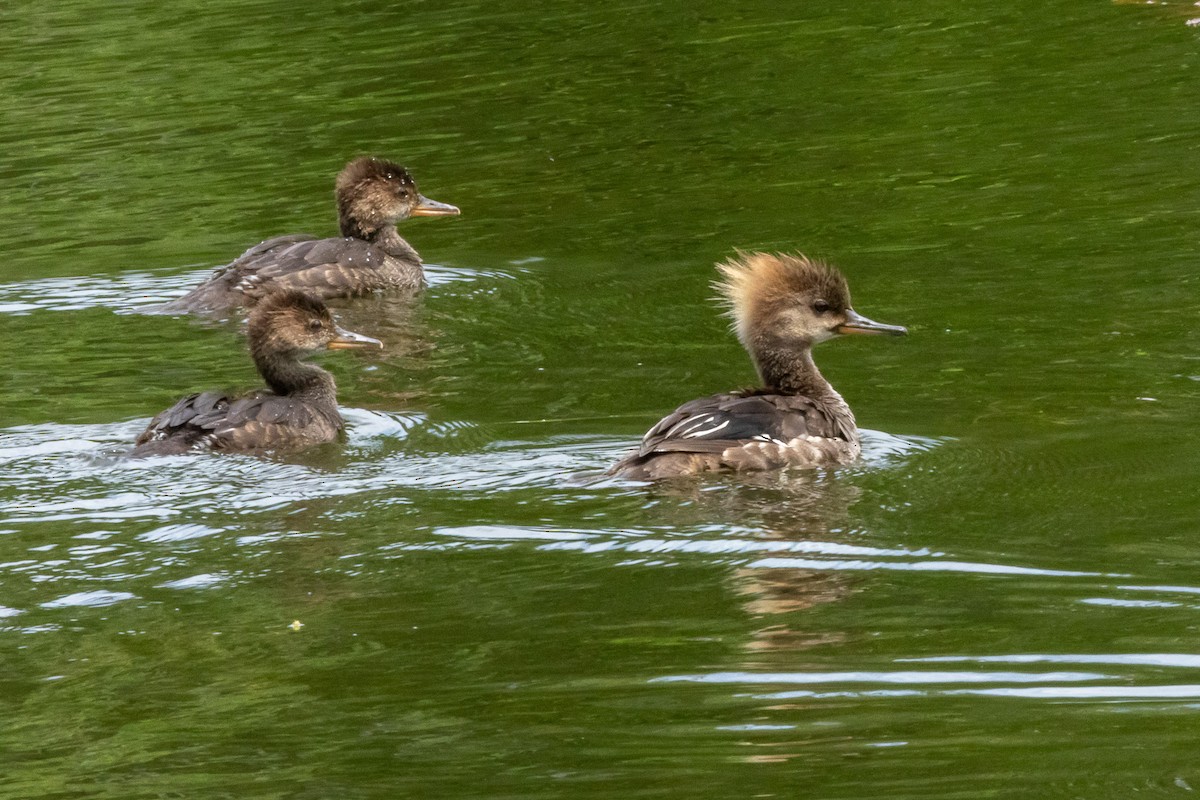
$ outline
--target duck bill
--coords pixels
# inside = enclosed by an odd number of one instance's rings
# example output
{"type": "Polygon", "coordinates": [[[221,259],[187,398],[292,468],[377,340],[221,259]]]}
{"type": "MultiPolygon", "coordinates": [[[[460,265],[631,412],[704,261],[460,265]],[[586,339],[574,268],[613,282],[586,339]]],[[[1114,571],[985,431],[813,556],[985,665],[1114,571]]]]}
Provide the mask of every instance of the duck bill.
{"type": "Polygon", "coordinates": [[[382,349],[383,345],[381,341],[373,338],[338,328],[336,330],[337,336],[327,344],[327,349],[333,350],[340,349],[382,349]]]}
{"type": "Polygon", "coordinates": [[[460,209],[455,206],[439,202],[428,198],[422,195],[418,195],[418,203],[409,215],[412,216],[451,216],[460,214],[460,209]]]}
{"type": "Polygon", "coordinates": [[[835,329],[838,334],[879,335],[899,336],[907,334],[907,329],[902,326],[884,324],[873,321],[859,314],[852,309],[846,309],[847,320],[835,329]]]}

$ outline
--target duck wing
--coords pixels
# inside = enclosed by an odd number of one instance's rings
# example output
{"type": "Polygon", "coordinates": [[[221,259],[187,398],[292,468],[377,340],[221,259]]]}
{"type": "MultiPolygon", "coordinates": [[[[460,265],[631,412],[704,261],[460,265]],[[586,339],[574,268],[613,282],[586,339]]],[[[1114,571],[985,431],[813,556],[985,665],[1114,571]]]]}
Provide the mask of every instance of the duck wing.
{"type": "Polygon", "coordinates": [[[706,397],[684,404],[659,422],[646,434],[637,451],[614,466],[610,473],[641,479],[649,479],[716,470],[762,470],[794,465],[813,466],[850,461],[857,454],[858,442],[852,416],[842,417],[809,397],[758,392],[739,392],[706,397]]]}
{"type": "Polygon", "coordinates": [[[342,420],[335,410],[332,416],[316,406],[303,400],[261,392],[238,398],[215,392],[205,392],[184,398],[156,416],[136,441],[132,456],[173,454],[205,449],[239,452],[294,449],[336,439],[342,428],[342,420]]]}
{"type": "Polygon", "coordinates": [[[849,438],[833,416],[812,399],[802,396],[730,393],[703,398],[684,404],[654,426],[645,436],[639,449],[641,456],[656,452],[691,450],[703,452],[719,452],[733,444],[754,440],[788,442],[799,437],[849,438]]]}
{"type": "Polygon", "coordinates": [[[417,290],[425,283],[419,257],[405,242],[398,255],[392,255],[368,241],[352,237],[318,239],[306,234],[292,234],[269,239],[250,248],[231,263],[219,269],[206,281],[182,297],[161,306],[160,310],[167,312],[219,312],[243,305],[251,305],[272,292],[289,289],[297,289],[322,299],[354,296],[385,288],[417,290]]]}
{"type": "Polygon", "coordinates": [[[242,305],[246,299],[238,285],[245,277],[297,244],[314,241],[315,237],[305,234],[291,234],[265,240],[247,250],[231,263],[219,268],[205,281],[181,297],[162,305],[159,310],[165,312],[201,312],[212,313],[224,311],[242,305]]]}
{"type": "Polygon", "coordinates": [[[393,257],[375,244],[353,237],[283,241],[290,237],[280,237],[275,245],[268,248],[266,243],[253,248],[228,267],[231,282],[235,290],[253,301],[279,289],[298,289],[323,299],[358,295],[382,288],[418,289],[424,282],[419,260],[405,261],[393,257]]]}
{"type": "Polygon", "coordinates": [[[342,420],[334,408],[330,414],[313,404],[300,399],[269,394],[263,394],[240,399],[231,404],[225,419],[212,427],[212,448],[227,451],[240,451],[293,450],[312,445],[336,440],[343,427],[342,420]]]}
{"type": "Polygon", "coordinates": [[[316,241],[317,237],[307,234],[290,234],[275,237],[265,240],[251,247],[223,268],[222,271],[236,268],[240,266],[261,261],[297,243],[312,241],[316,241]]]}
{"type": "Polygon", "coordinates": [[[206,392],[187,396],[172,406],[156,415],[136,440],[132,456],[153,455],[162,455],[185,452],[201,446],[205,437],[212,433],[213,422],[223,417],[228,410],[231,399],[227,395],[217,392],[206,392]]]}

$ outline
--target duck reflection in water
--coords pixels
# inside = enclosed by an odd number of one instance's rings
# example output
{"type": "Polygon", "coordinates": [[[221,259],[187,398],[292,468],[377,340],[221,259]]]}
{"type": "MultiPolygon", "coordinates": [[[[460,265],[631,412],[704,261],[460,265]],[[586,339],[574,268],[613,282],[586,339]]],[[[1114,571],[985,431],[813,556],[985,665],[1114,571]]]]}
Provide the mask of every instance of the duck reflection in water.
{"type": "Polygon", "coordinates": [[[749,471],[848,464],[858,457],[861,447],[855,418],[847,404],[820,373],[810,354],[813,345],[844,334],[903,335],[908,331],[902,327],[874,322],[853,311],[846,279],[834,268],[802,256],[750,253],[717,266],[724,279],[715,286],[728,303],[738,337],[751,356],[763,384],[762,388],[712,396],[685,403],[654,426],[645,436],[639,449],[612,467],[610,474],[634,480],[655,480],[715,471],[749,471]]]}
{"type": "Polygon", "coordinates": [[[851,510],[864,492],[848,475],[827,470],[808,470],[801,472],[762,471],[722,476],[710,481],[658,481],[649,490],[653,508],[664,516],[650,523],[651,527],[717,529],[728,532],[712,543],[717,552],[734,554],[737,565],[728,572],[728,582],[753,626],[744,645],[748,658],[743,665],[746,669],[787,670],[786,665],[760,661],[758,654],[794,652],[844,641],[844,632],[815,628],[808,613],[814,607],[841,601],[853,594],[862,579],[859,573],[837,568],[853,526],[851,510]],[[829,570],[820,566],[828,560],[829,570]]]}
{"type": "Polygon", "coordinates": [[[412,216],[458,216],[459,208],[423,197],[406,168],[381,158],[363,157],[349,162],[337,177],[335,192],[341,237],[319,239],[302,233],[271,238],[255,245],[189,293],[156,309],[163,312],[197,312],[218,313],[240,306],[250,306],[272,293],[287,289],[298,289],[319,298],[358,296],[379,289],[417,290],[425,284],[422,263],[417,251],[397,234],[396,223],[412,216]]]}
{"type": "Polygon", "coordinates": [[[243,452],[292,451],[338,439],[345,425],[337,407],[335,380],[325,369],[301,361],[303,357],[320,349],[382,349],[381,341],[338,328],[324,303],[297,290],[275,294],[256,306],[249,317],[248,336],[250,351],[256,367],[270,389],[236,398],[216,391],[190,395],[156,416],[138,439],[130,455],[135,457],[166,455],[205,450],[243,452]]]}

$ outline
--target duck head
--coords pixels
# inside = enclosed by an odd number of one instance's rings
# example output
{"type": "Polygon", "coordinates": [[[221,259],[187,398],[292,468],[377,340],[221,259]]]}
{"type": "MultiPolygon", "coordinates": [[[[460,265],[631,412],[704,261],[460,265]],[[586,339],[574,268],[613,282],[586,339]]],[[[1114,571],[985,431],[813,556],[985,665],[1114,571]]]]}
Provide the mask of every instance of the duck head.
{"type": "Polygon", "coordinates": [[[457,207],[430,199],[420,194],[409,172],[400,164],[374,157],[362,157],[349,162],[337,176],[335,191],[342,235],[369,239],[378,231],[413,216],[452,216],[461,213],[457,207]]]}

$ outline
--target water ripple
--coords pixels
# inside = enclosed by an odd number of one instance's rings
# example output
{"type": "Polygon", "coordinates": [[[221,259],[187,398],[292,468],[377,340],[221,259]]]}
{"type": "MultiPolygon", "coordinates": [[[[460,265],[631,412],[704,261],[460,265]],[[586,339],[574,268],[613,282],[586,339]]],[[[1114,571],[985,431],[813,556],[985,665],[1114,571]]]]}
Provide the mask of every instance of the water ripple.
{"type": "Polygon", "coordinates": [[[882,690],[822,692],[802,690],[759,695],[755,699],[776,701],[780,700],[813,699],[918,698],[975,696],[1061,701],[1066,700],[1089,700],[1126,701],[1180,699],[1190,700],[1200,698],[1200,685],[1170,685],[1166,686],[1056,686],[929,690],[882,690]]]}
{"type": "MultiPolygon", "coordinates": [[[[922,671],[868,672],[849,671],[848,672],[776,673],[724,672],[702,674],[669,676],[651,679],[652,683],[680,682],[726,684],[813,684],[836,683],[928,684],[980,683],[1027,683],[1047,681],[1073,682],[1110,679],[1114,676],[1099,673],[1077,672],[1026,673],[1012,672],[968,672],[922,671]]],[[[768,697],[780,697],[785,695],[777,694],[768,697]]]]}
{"type": "MultiPolygon", "coordinates": [[[[148,270],[132,270],[111,274],[47,278],[0,284],[0,314],[24,315],[40,310],[71,311],[94,308],[108,308],[124,313],[143,312],[181,296],[213,274],[212,267],[181,273],[176,269],[148,270]]],[[[482,279],[510,279],[516,277],[511,272],[492,269],[474,269],[424,264],[427,282],[433,287],[482,279]]]]}
{"type": "Polygon", "coordinates": [[[139,541],[151,543],[180,542],[206,537],[222,532],[225,529],[206,526],[201,524],[174,524],[162,526],[141,534],[136,537],[139,541]]]}
{"type": "Polygon", "coordinates": [[[19,530],[46,523],[72,523],[82,544],[68,549],[66,559],[44,556],[0,566],[8,571],[29,570],[45,575],[111,579],[113,570],[139,579],[154,575],[159,586],[193,586],[185,558],[199,540],[208,548],[267,547],[284,538],[330,535],[329,527],[380,510],[429,505],[424,498],[447,492],[464,498],[531,489],[554,489],[561,503],[586,503],[603,494],[652,507],[668,498],[665,510],[696,505],[695,519],[667,518],[663,527],[600,525],[594,528],[514,525],[488,521],[430,527],[427,536],[375,543],[377,553],[532,546],[536,551],[626,557],[622,563],[658,565],[699,558],[761,572],[781,570],[837,572],[883,570],[1050,577],[1096,577],[1099,573],[971,561],[922,546],[881,546],[843,541],[846,509],[859,496],[852,477],[931,446],[932,442],[869,432],[866,464],[841,479],[801,474],[765,487],[747,483],[740,498],[736,478],[698,483],[677,499],[658,490],[602,477],[602,472],[625,443],[598,436],[551,437],[544,441],[479,441],[485,432],[457,422],[433,422],[421,413],[390,413],[346,407],[347,446],[291,460],[211,453],[131,461],[120,457],[144,422],[139,420],[106,425],[39,425],[0,430],[0,459],[10,467],[0,474],[0,521],[19,530]],[[307,522],[280,530],[280,518],[300,511],[307,522]],[[164,567],[184,574],[155,575],[164,567]],[[761,515],[761,524],[746,524],[761,515]]]}
{"type": "Polygon", "coordinates": [[[974,573],[1004,575],[1083,577],[1107,576],[1107,573],[1061,570],[994,564],[953,561],[882,562],[876,561],[826,561],[810,559],[782,558],[765,558],[748,565],[755,568],[777,569],[886,570],[974,573]]]}
{"type": "MultiPolygon", "coordinates": [[[[623,444],[604,437],[552,438],[546,442],[500,441],[480,446],[466,440],[480,438],[473,426],[456,423],[433,423],[423,414],[343,408],[347,424],[347,449],[356,458],[324,467],[319,457],[291,462],[238,455],[199,454],[140,460],[120,458],[145,423],[141,419],[108,425],[32,425],[0,430],[0,462],[9,465],[0,483],[10,493],[0,496],[0,517],[11,523],[58,521],[163,519],[203,509],[241,513],[275,510],[314,499],[376,494],[384,504],[399,490],[474,492],[518,491],[533,487],[564,489],[575,487],[581,493],[610,489],[640,495],[646,488],[604,478],[602,473],[623,444]],[[404,441],[420,431],[420,449],[383,447],[381,456],[370,457],[382,444],[404,441]],[[32,484],[25,479],[27,474],[37,474],[40,480],[32,484]],[[462,445],[472,447],[468,452],[453,452],[462,445]]],[[[889,436],[879,458],[895,458],[904,452],[903,440],[889,436]]],[[[850,549],[844,553],[888,555],[850,549]]]]}
{"type": "Polygon", "coordinates": [[[105,607],[136,598],[134,594],[128,592],[96,590],[71,594],[41,604],[43,608],[51,609],[56,608],[79,607],[105,607]]]}
{"type": "Polygon", "coordinates": [[[893,699],[971,696],[1044,700],[1146,701],[1160,699],[1200,699],[1200,686],[1190,681],[1161,682],[1162,668],[1194,670],[1200,668],[1200,655],[1185,653],[1042,654],[962,655],[932,656],[893,659],[893,663],[931,665],[957,664],[972,665],[1099,665],[1130,668],[1128,674],[1053,670],[1049,671],[945,670],[878,670],[783,672],[728,671],[660,676],[649,679],[649,683],[685,683],[750,687],[827,684],[867,684],[865,688],[823,690],[815,689],[781,689],[777,691],[738,693],[736,697],[773,702],[800,699],[888,698],[893,699]],[[996,686],[959,688],[964,684],[1001,684],[996,686]],[[1076,685],[1104,681],[1104,685],[1076,685]],[[896,685],[919,688],[891,689],[896,685]]]}
{"type": "Polygon", "coordinates": [[[1200,668],[1200,655],[1168,653],[1135,654],[1028,654],[977,656],[944,656],[898,659],[896,661],[914,663],[1000,663],[1023,664],[1044,663],[1067,664],[1103,664],[1200,668]]]}
{"type": "Polygon", "coordinates": [[[213,573],[203,573],[169,581],[159,584],[159,588],[176,589],[207,589],[219,586],[227,582],[227,576],[213,573]]]}

